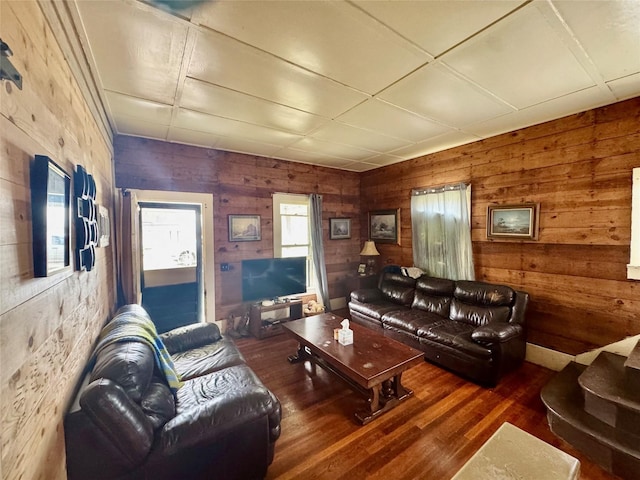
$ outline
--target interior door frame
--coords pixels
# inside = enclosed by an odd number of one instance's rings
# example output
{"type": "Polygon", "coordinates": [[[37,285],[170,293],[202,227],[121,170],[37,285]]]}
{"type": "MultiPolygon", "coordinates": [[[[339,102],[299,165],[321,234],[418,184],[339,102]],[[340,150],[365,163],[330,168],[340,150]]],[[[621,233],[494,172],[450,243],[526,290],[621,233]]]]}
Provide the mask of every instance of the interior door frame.
{"type": "MultiPolygon", "coordinates": [[[[202,261],[203,257],[202,212],[202,208],[201,204],[185,203],[145,202],[138,201],[138,220],[142,226],[142,209],[155,209],[191,211],[195,212],[196,221],[195,225],[196,247],[196,266],[195,270],[197,299],[197,322],[205,322],[204,307],[205,298],[204,293],[204,283],[203,274],[204,270],[202,261]]],[[[143,302],[145,297],[144,292],[146,285],[144,262],[144,257],[141,260],[141,279],[140,283],[143,294],[143,302]]],[[[140,246],[139,251],[144,253],[144,228],[140,228],[140,246]]]]}
{"type": "MultiPolygon", "coordinates": [[[[202,260],[203,302],[203,318],[205,322],[212,322],[216,319],[215,312],[215,289],[214,234],[213,195],[200,193],[146,190],[134,190],[138,203],[189,204],[200,205],[202,230],[202,260]]],[[[140,228],[139,211],[135,218],[140,228]]]]}

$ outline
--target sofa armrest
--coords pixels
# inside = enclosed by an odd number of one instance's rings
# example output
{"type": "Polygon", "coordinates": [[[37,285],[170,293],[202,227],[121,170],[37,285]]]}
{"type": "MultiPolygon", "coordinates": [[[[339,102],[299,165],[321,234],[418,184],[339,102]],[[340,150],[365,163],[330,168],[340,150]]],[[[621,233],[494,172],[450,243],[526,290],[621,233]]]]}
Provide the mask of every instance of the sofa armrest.
{"type": "Polygon", "coordinates": [[[273,442],[279,436],[280,404],[266,387],[255,387],[234,390],[213,398],[206,402],[188,409],[178,415],[165,424],[161,431],[158,446],[163,455],[171,455],[183,449],[213,442],[242,425],[249,424],[262,418],[268,427],[266,440],[273,442]]]}
{"type": "Polygon", "coordinates": [[[523,329],[522,325],[499,322],[494,322],[478,327],[472,332],[471,336],[473,340],[479,343],[488,344],[499,342],[500,343],[506,342],[523,334],[523,329]]]}
{"type": "Polygon", "coordinates": [[[168,351],[171,354],[182,352],[216,342],[222,338],[218,326],[213,323],[197,323],[174,329],[159,335],[168,351]]]}
{"type": "Polygon", "coordinates": [[[89,384],[81,396],[79,402],[83,412],[104,435],[119,451],[122,459],[126,459],[127,464],[132,468],[138,465],[144,460],[151,448],[154,437],[152,424],[146,416],[140,406],[131,399],[120,385],[104,377],[89,384]]]}
{"type": "Polygon", "coordinates": [[[351,292],[351,299],[357,301],[361,303],[371,303],[382,299],[382,293],[379,289],[376,288],[372,289],[361,289],[351,292]]]}

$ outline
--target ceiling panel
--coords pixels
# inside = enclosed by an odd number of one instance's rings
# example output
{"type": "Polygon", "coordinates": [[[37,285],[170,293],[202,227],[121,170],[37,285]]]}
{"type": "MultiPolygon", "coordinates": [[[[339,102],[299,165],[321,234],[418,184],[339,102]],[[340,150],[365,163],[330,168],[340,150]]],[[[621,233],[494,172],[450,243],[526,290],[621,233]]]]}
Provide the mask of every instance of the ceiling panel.
{"type": "Polygon", "coordinates": [[[594,81],[583,68],[559,35],[551,27],[537,8],[529,8],[520,10],[493,28],[486,31],[443,57],[443,62],[508,103],[520,109],[595,85],[594,81]]]}
{"type": "Polygon", "coordinates": [[[610,88],[617,99],[631,98],[639,94],[640,78],[640,73],[627,76],[620,79],[611,81],[607,83],[608,87],[610,88]]]}
{"type": "Polygon", "coordinates": [[[221,137],[216,144],[216,148],[229,151],[261,156],[274,156],[281,148],[280,146],[257,142],[245,139],[234,137],[221,137]]]}
{"type": "Polygon", "coordinates": [[[382,153],[406,146],[412,143],[404,140],[376,133],[337,122],[332,122],[321,127],[310,136],[317,139],[350,145],[382,153]]]}
{"type": "Polygon", "coordinates": [[[194,130],[181,128],[172,125],[167,135],[167,140],[173,142],[213,148],[215,147],[220,137],[211,133],[202,132],[194,130]]]}
{"type": "Polygon", "coordinates": [[[423,1],[387,0],[242,1],[204,0],[177,12],[153,6],[161,0],[70,0],[64,4],[78,23],[68,30],[77,32],[84,51],[77,51],[78,58],[86,57],[107,116],[116,134],[131,135],[359,171],[365,171],[640,95],[640,2],[634,0],[580,1],[550,0],[423,1]]]}
{"type": "Polygon", "coordinates": [[[402,109],[394,105],[376,99],[372,99],[367,101],[338,117],[338,121],[354,126],[374,131],[387,135],[415,142],[450,131],[450,127],[439,124],[402,109]]]}
{"type": "Polygon", "coordinates": [[[114,124],[117,132],[127,132],[127,135],[139,136],[139,137],[163,140],[167,139],[168,126],[150,122],[141,122],[139,117],[134,117],[124,114],[119,114],[114,124]]]}
{"type": "Polygon", "coordinates": [[[199,21],[208,27],[271,53],[290,62],[368,93],[373,94],[430,60],[430,56],[388,29],[380,28],[380,23],[349,3],[329,1],[232,1],[222,1],[201,12],[199,21]]]}
{"type": "Polygon", "coordinates": [[[199,32],[188,72],[189,76],[217,85],[244,92],[248,94],[310,113],[333,117],[367,99],[366,95],[357,91],[261,51],[214,32],[199,32]]]}
{"type": "Polygon", "coordinates": [[[349,145],[331,142],[310,137],[306,137],[289,146],[290,148],[310,152],[319,152],[328,157],[335,157],[343,159],[362,160],[377,154],[378,152],[349,145]]]}
{"type": "Polygon", "coordinates": [[[640,2],[636,0],[624,1],[554,1],[553,4],[576,37],[591,59],[596,64],[605,81],[620,78],[640,71],[640,2]]]}
{"type": "Polygon", "coordinates": [[[285,148],[275,154],[276,158],[288,159],[305,163],[317,164],[320,163],[324,166],[335,168],[342,168],[355,162],[351,160],[331,156],[322,151],[318,150],[309,151],[292,148],[285,148]]]}
{"type": "Polygon", "coordinates": [[[327,118],[315,115],[225,88],[217,86],[191,78],[186,78],[180,105],[185,108],[227,118],[233,119],[300,134],[306,134],[326,122],[327,118]]]}
{"type": "Polygon", "coordinates": [[[453,1],[449,0],[409,1],[381,1],[359,0],[354,3],[362,9],[379,19],[394,30],[421,47],[427,52],[436,57],[485,28],[525,2],[515,1],[453,1]]]}
{"type": "Polygon", "coordinates": [[[476,141],[481,140],[481,137],[463,132],[456,131],[444,134],[438,137],[414,144],[414,145],[393,151],[392,155],[405,159],[411,159],[431,153],[476,141]]]}
{"type": "Polygon", "coordinates": [[[611,93],[598,87],[592,87],[559,98],[552,102],[535,105],[517,112],[473,125],[466,126],[465,131],[486,139],[495,132],[504,133],[563,116],[564,112],[570,111],[576,113],[587,108],[594,108],[611,103],[612,99],[611,93]]]}
{"type": "Polygon", "coordinates": [[[256,125],[255,125],[184,109],[180,109],[175,117],[174,125],[180,128],[215,134],[221,136],[236,136],[242,139],[251,140],[285,146],[301,138],[301,136],[256,125]]]}
{"type": "Polygon", "coordinates": [[[418,114],[443,123],[454,128],[460,128],[466,125],[496,117],[514,111],[510,107],[484,93],[472,84],[457,76],[442,65],[430,64],[397,83],[378,96],[384,100],[418,114]]]}
{"type": "Polygon", "coordinates": [[[169,105],[161,104],[156,102],[107,91],[105,94],[112,114],[117,117],[126,116],[139,119],[140,121],[153,123],[170,126],[173,107],[169,105]]]}
{"type": "Polygon", "coordinates": [[[76,2],[82,15],[83,25],[90,43],[91,52],[97,68],[102,87],[108,90],[155,101],[166,104],[173,104],[184,52],[188,27],[184,24],[148,9],[136,8],[135,4],[102,1],[76,2]]]}

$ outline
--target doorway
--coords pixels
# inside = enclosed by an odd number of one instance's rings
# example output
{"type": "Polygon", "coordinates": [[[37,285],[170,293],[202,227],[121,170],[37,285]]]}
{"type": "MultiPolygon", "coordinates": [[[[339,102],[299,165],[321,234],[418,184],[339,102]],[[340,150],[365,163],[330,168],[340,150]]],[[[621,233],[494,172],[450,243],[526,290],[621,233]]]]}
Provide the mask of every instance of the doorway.
{"type": "Polygon", "coordinates": [[[159,333],[182,326],[203,321],[204,317],[204,297],[201,206],[196,204],[186,204],[151,202],[138,202],[141,249],[141,282],[142,304],[153,320],[159,333]]]}

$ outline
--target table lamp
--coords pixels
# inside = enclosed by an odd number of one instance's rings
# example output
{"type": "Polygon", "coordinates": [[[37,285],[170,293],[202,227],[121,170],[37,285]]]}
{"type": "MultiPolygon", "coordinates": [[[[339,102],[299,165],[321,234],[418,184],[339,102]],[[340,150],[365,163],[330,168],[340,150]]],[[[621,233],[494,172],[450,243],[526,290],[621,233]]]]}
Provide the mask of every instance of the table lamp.
{"type": "Polygon", "coordinates": [[[368,258],[366,260],[367,264],[367,269],[366,274],[371,275],[375,273],[376,260],[375,257],[381,255],[377,250],[374,242],[370,240],[367,241],[365,241],[364,246],[360,254],[360,255],[368,258]]]}

